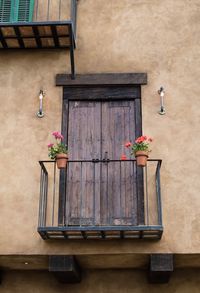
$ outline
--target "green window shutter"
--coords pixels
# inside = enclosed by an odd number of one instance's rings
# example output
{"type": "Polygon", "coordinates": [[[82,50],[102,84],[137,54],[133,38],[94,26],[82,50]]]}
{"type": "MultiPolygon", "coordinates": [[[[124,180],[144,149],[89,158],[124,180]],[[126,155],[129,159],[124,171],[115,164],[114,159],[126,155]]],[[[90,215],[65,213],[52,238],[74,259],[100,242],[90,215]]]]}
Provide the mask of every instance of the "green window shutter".
{"type": "Polygon", "coordinates": [[[33,17],[34,5],[34,0],[17,0],[18,4],[17,17],[17,21],[21,22],[26,21],[32,21],[33,17]]]}
{"type": "Polygon", "coordinates": [[[11,14],[12,0],[0,0],[0,22],[10,22],[11,20],[11,14]]]}
{"type": "Polygon", "coordinates": [[[33,17],[34,5],[34,0],[0,0],[0,22],[17,22],[17,21],[21,22],[32,21],[33,17]]]}

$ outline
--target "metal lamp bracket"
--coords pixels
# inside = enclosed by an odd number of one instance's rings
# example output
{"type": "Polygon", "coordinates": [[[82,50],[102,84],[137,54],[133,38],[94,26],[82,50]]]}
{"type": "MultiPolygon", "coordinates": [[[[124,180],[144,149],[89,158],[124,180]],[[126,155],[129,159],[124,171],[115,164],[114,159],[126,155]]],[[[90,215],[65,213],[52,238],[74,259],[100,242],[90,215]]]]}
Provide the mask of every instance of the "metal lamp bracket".
{"type": "Polygon", "coordinates": [[[165,115],[166,113],[164,105],[164,98],[165,92],[163,87],[160,87],[159,91],[158,89],[158,93],[160,96],[160,111],[158,113],[161,115],[165,115]]]}
{"type": "Polygon", "coordinates": [[[40,118],[44,117],[43,104],[43,99],[45,95],[45,92],[42,90],[40,90],[39,95],[39,110],[36,114],[38,118],[40,118]]]}

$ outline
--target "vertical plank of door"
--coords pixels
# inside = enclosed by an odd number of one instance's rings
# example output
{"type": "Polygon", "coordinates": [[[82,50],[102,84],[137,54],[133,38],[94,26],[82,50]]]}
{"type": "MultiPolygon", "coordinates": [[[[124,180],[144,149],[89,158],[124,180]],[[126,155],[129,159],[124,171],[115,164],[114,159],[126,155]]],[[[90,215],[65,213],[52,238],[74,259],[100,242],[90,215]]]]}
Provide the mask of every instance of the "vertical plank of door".
{"type": "MultiPolygon", "coordinates": [[[[112,212],[110,208],[108,208],[112,206],[112,199],[111,197],[112,195],[110,191],[110,185],[112,185],[112,177],[108,176],[110,175],[110,167],[109,163],[101,163],[101,185],[100,206],[100,224],[103,225],[107,225],[112,224],[112,219],[111,221],[112,213],[112,212]]],[[[110,120],[109,112],[108,108],[105,103],[102,103],[102,115],[101,136],[101,140],[102,146],[101,155],[101,159],[104,159],[105,155],[105,151],[110,159],[111,146],[111,143],[113,139],[110,133],[109,134],[109,129],[113,127],[114,125],[114,121],[110,120]]]]}
{"type": "MultiPolygon", "coordinates": [[[[136,170],[136,174],[137,194],[137,213],[138,217],[137,221],[137,225],[142,225],[145,223],[144,210],[144,179],[143,168],[139,167],[137,167],[136,170]]],[[[142,134],[142,123],[141,119],[142,115],[141,110],[141,100],[139,99],[135,99],[135,122],[136,126],[135,131],[136,137],[141,136],[142,134]]],[[[141,97],[141,92],[140,95],[141,97]]]]}
{"type": "MultiPolygon", "coordinates": [[[[80,196],[81,184],[80,175],[81,167],[79,163],[68,163],[67,192],[67,213],[66,211],[68,221],[67,225],[79,224],[80,220],[80,196]]],[[[68,127],[68,142],[69,156],[70,160],[76,160],[79,155],[79,138],[78,140],[79,132],[78,134],[79,128],[79,122],[76,116],[79,114],[77,109],[75,107],[75,102],[69,102],[69,106],[68,127]]]]}
{"type": "MultiPolygon", "coordinates": [[[[129,223],[132,225],[136,225],[137,223],[137,198],[136,177],[136,169],[134,161],[129,163],[125,165],[128,167],[125,169],[124,178],[126,188],[125,205],[125,218],[127,218],[129,223]]],[[[131,100],[129,109],[125,116],[125,126],[128,128],[125,130],[125,134],[129,137],[125,137],[125,141],[130,141],[134,142],[135,140],[135,131],[136,127],[135,122],[135,100],[131,100]]],[[[130,151],[129,149],[129,155],[131,159],[130,151]]]]}

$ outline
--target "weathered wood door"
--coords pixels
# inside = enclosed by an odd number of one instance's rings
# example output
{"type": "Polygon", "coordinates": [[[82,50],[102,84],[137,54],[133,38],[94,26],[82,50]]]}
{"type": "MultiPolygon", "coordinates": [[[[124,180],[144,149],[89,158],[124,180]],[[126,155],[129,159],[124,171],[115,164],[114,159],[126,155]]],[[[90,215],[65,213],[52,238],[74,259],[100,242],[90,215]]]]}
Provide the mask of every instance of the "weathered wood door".
{"type": "Polygon", "coordinates": [[[135,127],[134,100],[127,101],[119,100],[117,101],[102,102],[102,123],[101,127],[102,131],[101,158],[106,157],[111,160],[109,163],[102,164],[101,173],[101,205],[100,209],[101,221],[102,224],[107,224],[108,222],[113,225],[132,225],[136,224],[137,217],[136,186],[136,170],[133,162],[123,161],[125,162],[115,161],[120,159],[122,153],[124,153],[124,143],[130,140],[134,140],[135,136],[135,127]]]}
{"type": "Polygon", "coordinates": [[[66,189],[66,206],[65,225],[137,225],[138,221],[138,201],[136,168],[135,163],[126,161],[120,161],[120,157],[124,150],[124,143],[129,140],[134,140],[136,133],[137,109],[135,99],[128,98],[122,99],[113,97],[108,99],[100,99],[98,97],[91,99],[76,99],[76,94],[73,99],[65,101],[63,125],[65,123],[63,128],[67,137],[67,142],[69,150],[69,156],[71,161],[77,161],[68,164],[66,189]]]}

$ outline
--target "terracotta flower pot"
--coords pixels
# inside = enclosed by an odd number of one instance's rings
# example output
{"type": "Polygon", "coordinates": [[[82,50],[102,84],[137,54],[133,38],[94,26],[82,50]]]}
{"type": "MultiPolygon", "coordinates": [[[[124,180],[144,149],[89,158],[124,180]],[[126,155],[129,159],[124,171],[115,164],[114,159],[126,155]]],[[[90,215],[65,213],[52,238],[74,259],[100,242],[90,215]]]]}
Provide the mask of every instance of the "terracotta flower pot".
{"type": "Polygon", "coordinates": [[[145,167],[147,163],[148,156],[148,152],[146,151],[137,151],[135,154],[137,165],[138,166],[145,167]]]}
{"type": "Polygon", "coordinates": [[[56,161],[58,169],[65,169],[67,164],[68,158],[67,154],[61,153],[62,154],[57,154],[56,157],[56,161]]]}

